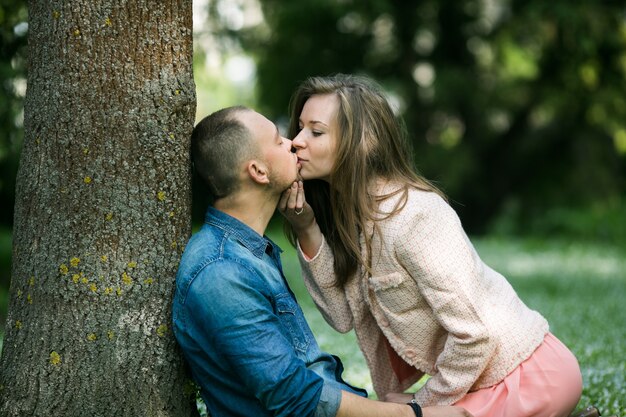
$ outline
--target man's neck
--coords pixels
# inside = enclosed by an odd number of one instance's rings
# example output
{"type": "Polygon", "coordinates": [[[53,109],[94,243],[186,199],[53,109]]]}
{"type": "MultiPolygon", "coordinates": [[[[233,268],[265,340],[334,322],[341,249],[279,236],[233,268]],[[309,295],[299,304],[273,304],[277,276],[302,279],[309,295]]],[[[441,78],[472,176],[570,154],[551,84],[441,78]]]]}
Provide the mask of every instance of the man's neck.
{"type": "Polygon", "coordinates": [[[262,236],[264,235],[267,226],[276,208],[280,195],[276,196],[270,196],[262,194],[252,193],[242,193],[225,199],[217,200],[214,205],[215,208],[237,219],[250,227],[262,236]]]}

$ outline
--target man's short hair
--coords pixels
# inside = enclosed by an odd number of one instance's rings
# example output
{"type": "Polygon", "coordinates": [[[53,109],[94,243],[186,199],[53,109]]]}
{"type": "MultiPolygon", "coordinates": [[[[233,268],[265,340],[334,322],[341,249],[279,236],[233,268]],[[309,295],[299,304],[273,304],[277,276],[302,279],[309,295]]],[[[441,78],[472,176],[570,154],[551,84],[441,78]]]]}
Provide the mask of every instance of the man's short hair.
{"type": "Polygon", "coordinates": [[[236,115],[239,113],[252,110],[243,106],[235,106],[222,109],[207,116],[196,125],[191,135],[191,153],[195,171],[199,176],[206,187],[211,205],[217,200],[228,196],[237,190],[240,186],[239,175],[240,164],[247,158],[251,157],[256,149],[252,134],[236,115]]]}

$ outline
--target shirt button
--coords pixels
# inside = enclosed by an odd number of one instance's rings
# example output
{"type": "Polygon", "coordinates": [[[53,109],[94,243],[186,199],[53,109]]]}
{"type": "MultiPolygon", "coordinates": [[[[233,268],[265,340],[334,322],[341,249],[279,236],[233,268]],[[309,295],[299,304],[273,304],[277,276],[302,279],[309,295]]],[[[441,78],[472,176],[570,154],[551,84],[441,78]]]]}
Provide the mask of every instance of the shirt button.
{"type": "Polygon", "coordinates": [[[417,355],[416,351],[412,349],[406,349],[404,352],[405,356],[410,359],[414,359],[417,355]]]}

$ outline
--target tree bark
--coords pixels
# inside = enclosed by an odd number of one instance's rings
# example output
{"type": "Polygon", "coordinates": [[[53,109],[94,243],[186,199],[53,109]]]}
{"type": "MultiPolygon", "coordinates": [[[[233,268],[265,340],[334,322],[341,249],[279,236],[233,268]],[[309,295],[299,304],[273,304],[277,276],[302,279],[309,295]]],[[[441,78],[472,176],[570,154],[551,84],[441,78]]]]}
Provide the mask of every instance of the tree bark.
{"type": "Polygon", "coordinates": [[[182,250],[190,234],[191,202],[189,140],[195,114],[195,89],[192,71],[192,0],[119,0],[29,1],[28,87],[25,102],[25,136],[17,182],[10,302],[0,369],[0,416],[188,416],[196,413],[194,396],[171,330],[170,311],[175,275],[182,250]]]}

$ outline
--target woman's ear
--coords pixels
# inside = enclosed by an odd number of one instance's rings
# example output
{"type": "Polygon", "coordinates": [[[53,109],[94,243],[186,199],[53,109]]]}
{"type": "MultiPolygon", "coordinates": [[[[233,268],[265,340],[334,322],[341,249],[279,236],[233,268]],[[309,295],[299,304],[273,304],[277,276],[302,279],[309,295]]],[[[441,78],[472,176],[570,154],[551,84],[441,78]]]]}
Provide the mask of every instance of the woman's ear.
{"type": "Polygon", "coordinates": [[[252,159],[248,162],[246,166],[247,173],[253,181],[259,184],[269,184],[270,181],[268,168],[266,164],[260,161],[252,159]]]}

